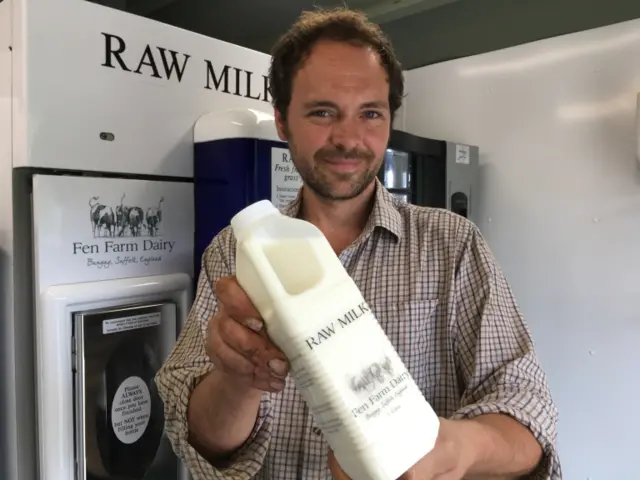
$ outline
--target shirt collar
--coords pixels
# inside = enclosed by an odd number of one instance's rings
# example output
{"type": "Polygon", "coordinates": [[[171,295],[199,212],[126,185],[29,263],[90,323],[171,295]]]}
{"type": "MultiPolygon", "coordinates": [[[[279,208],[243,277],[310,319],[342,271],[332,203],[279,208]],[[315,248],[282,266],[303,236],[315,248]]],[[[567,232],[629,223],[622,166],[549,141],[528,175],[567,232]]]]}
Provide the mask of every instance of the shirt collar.
{"type": "MultiPolygon", "coordinates": [[[[367,235],[377,227],[382,228],[390,232],[398,238],[402,237],[403,228],[402,230],[403,221],[402,216],[398,210],[394,198],[388,190],[384,187],[377,177],[374,182],[376,183],[374,205],[364,230],[363,234],[367,235]]],[[[282,209],[283,213],[288,216],[298,218],[302,201],[302,187],[298,192],[297,197],[282,209]]]]}

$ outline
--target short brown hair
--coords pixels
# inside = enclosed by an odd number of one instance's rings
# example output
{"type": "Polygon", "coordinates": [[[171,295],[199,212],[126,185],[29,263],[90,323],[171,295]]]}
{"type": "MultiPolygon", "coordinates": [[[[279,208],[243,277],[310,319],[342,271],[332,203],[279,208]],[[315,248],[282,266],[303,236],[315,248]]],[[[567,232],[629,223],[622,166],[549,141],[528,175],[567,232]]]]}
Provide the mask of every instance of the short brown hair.
{"type": "Polygon", "coordinates": [[[394,53],[391,42],[378,26],[370,22],[364,14],[344,8],[334,8],[303,12],[289,30],[277,41],[272,50],[272,57],[269,72],[269,89],[274,107],[285,119],[291,98],[293,78],[318,40],[333,40],[371,48],[378,53],[382,65],[386,71],[389,84],[389,102],[392,118],[401,105],[404,92],[404,80],[401,66],[394,53]]]}

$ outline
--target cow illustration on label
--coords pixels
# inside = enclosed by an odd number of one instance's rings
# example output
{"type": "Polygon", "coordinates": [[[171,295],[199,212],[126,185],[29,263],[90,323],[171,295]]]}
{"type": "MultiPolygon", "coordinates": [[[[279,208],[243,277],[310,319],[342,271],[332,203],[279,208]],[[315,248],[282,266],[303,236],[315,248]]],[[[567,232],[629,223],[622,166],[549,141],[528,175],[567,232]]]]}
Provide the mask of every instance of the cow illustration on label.
{"type": "Polygon", "coordinates": [[[157,207],[152,207],[147,209],[146,216],[146,226],[150,236],[155,236],[158,234],[161,221],[162,217],[161,205],[164,199],[163,196],[159,201],[157,207]]]}
{"type": "Polygon", "coordinates": [[[92,197],[89,202],[90,212],[90,217],[92,228],[94,238],[104,236],[113,236],[115,228],[115,218],[113,209],[99,202],[99,197],[92,197]],[[107,235],[100,235],[102,231],[107,235]]]}
{"type": "Polygon", "coordinates": [[[157,204],[144,209],[138,205],[129,205],[125,203],[126,194],[122,193],[120,204],[115,207],[102,203],[99,196],[92,197],[89,201],[91,227],[94,238],[111,237],[139,237],[143,236],[154,237],[159,235],[162,221],[162,204],[165,197],[161,197],[157,204]]]}
{"type": "Polygon", "coordinates": [[[121,198],[121,203],[116,209],[116,218],[118,229],[118,236],[126,236],[125,232],[129,232],[131,236],[139,236],[142,228],[143,228],[144,214],[143,210],[138,206],[129,206],[124,204],[124,199],[127,194],[123,194],[121,198]]]}

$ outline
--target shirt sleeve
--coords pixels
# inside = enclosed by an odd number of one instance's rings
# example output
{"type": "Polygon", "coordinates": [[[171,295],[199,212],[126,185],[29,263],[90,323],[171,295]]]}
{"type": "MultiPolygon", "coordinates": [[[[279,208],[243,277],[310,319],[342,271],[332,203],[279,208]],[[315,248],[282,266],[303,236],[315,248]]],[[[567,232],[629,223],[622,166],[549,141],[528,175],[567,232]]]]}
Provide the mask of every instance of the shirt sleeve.
{"type": "Polygon", "coordinates": [[[455,419],[476,417],[483,414],[496,413],[508,415],[529,429],[543,448],[543,457],[537,468],[528,478],[538,480],[561,480],[562,472],[556,446],[558,412],[550,394],[546,377],[536,356],[531,335],[507,282],[488,246],[475,226],[470,229],[459,260],[456,278],[456,312],[457,332],[454,342],[458,372],[464,384],[461,407],[454,415],[455,419]]]}
{"type": "Polygon", "coordinates": [[[172,352],[157,374],[155,380],[159,394],[164,404],[165,430],[176,454],[188,467],[194,480],[241,480],[254,478],[261,469],[269,443],[272,419],[270,413],[270,399],[267,393],[263,394],[256,423],[247,441],[223,467],[214,467],[191,446],[188,440],[187,408],[192,392],[203,377],[215,368],[205,351],[206,328],[208,321],[218,310],[218,304],[214,291],[215,283],[219,278],[233,274],[229,264],[231,240],[225,241],[223,232],[215,238],[203,254],[202,267],[195,298],[186,322],[172,352]]]}

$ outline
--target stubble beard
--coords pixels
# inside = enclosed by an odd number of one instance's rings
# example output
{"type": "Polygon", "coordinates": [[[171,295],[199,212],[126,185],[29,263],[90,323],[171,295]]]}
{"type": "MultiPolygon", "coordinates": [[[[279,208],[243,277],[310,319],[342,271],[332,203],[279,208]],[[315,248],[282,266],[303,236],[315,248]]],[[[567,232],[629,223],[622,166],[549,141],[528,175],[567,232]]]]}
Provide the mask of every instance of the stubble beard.
{"type": "Polygon", "coordinates": [[[293,162],[305,186],[309,188],[319,197],[331,201],[346,201],[358,197],[368,188],[375,179],[378,173],[375,165],[381,165],[382,159],[375,160],[374,154],[369,151],[344,151],[338,148],[324,148],[315,153],[313,161],[302,158],[296,151],[295,144],[289,136],[289,147],[293,162]],[[324,159],[329,155],[339,155],[349,158],[359,158],[367,164],[367,168],[364,172],[348,173],[331,172],[323,169],[324,159]]]}
{"type": "Polygon", "coordinates": [[[364,172],[338,174],[340,173],[327,173],[315,166],[300,174],[305,184],[317,195],[327,200],[336,201],[346,201],[357,197],[363,193],[376,178],[376,172],[368,169],[364,172]],[[344,185],[349,185],[346,189],[344,185]]]}

